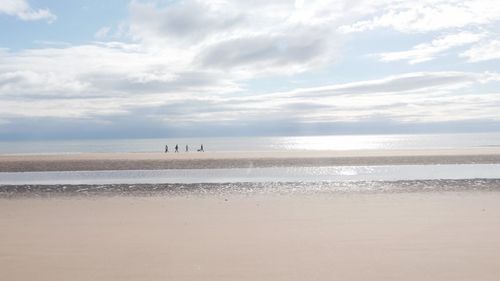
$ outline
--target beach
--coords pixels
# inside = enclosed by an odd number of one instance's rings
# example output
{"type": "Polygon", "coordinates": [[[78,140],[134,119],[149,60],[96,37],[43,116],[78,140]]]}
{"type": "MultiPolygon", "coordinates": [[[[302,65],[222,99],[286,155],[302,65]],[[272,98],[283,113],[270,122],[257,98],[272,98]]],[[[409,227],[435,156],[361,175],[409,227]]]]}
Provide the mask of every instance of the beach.
{"type": "Polygon", "coordinates": [[[484,147],[480,148],[444,149],[370,150],[326,151],[304,151],[228,152],[154,153],[92,153],[54,154],[0,155],[0,172],[56,171],[84,171],[107,170],[138,170],[227,168],[278,167],[310,166],[367,165],[397,165],[428,164],[485,164],[500,163],[500,147],[484,147]]]}
{"type": "MultiPolygon", "coordinates": [[[[455,280],[462,281],[495,280],[499,274],[500,252],[500,184],[497,178],[463,178],[453,179],[335,182],[251,182],[126,184],[24,184],[0,186],[0,280],[80,281],[101,280],[179,280],[183,281],[206,280],[381,280],[455,280]]],[[[1,155],[0,172],[141,170],[164,169],[203,169],[244,168],[250,172],[253,168],[282,167],[311,167],[312,171],[338,165],[409,165],[476,164],[500,164],[500,148],[450,149],[262,152],[148,153],[102,153],[1,155]]]]}
{"type": "Polygon", "coordinates": [[[258,195],[138,197],[114,197],[31,199],[0,199],[0,279],[13,281],[36,280],[43,281],[76,280],[222,280],[415,280],[496,280],[500,272],[500,225],[500,192],[434,192],[428,193],[314,195],[306,196],[258,195]]]}

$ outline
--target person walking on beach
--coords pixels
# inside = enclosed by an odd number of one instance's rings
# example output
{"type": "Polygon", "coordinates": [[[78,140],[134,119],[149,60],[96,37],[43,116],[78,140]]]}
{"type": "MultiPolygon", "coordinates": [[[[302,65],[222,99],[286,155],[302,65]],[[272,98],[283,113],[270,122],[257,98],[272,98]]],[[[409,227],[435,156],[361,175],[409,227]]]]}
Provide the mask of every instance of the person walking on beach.
{"type": "Polygon", "coordinates": [[[176,144],[175,148],[175,152],[178,153],[179,152],[178,149],[178,145],[176,144]]]}
{"type": "Polygon", "coordinates": [[[199,151],[204,152],[204,149],[203,144],[201,144],[200,149],[199,151]]]}
{"type": "Polygon", "coordinates": [[[168,145],[165,145],[165,153],[168,153],[168,145]]]}
{"type": "Polygon", "coordinates": [[[185,150],[186,148],[186,152],[190,151],[189,150],[188,146],[187,144],[185,150]]]}

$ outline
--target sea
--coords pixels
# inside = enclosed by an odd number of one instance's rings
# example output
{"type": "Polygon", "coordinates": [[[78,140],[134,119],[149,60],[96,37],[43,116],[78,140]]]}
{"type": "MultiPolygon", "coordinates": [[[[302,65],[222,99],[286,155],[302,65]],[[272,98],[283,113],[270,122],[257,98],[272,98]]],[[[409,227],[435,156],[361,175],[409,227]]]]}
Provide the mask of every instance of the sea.
{"type": "Polygon", "coordinates": [[[407,149],[442,149],[488,147],[500,146],[500,133],[478,133],[476,134],[410,134],[388,135],[346,135],[312,136],[259,137],[221,137],[179,138],[129,139],[100,139],[48,141],[0,141],[0,154],[44,154],[79,153],[93,153],[148,152],[163,152],[167,144],[171,151],[177,144],[183,151],[187,144],[192,152],[196,150],[203,144],[205,151],[218,152],[245,151],[303,151],[326,150],[374,150],[407,149]]]}
{"type": "MultiPolygon", "coordinates": [[[[144,170],[107,171],[17,172],[0,172],[0,197],[8,197],[26,194],[41,196],[49,194],[143,194],[225,193],[229,192],[250,193],[271,192],[276,193],[306,193],[377,192],[470,191],[480,190],[487,191],[500,191],[500,164],[448,164],[446,165],[399,165],[300,167],[282,167],[205,169],[144,170]]],[[[41,154],[56,154],[142,152],[163,152],[167,144],[171,150],[178,144],[183,152],[187,144],[192,152],[203,144],[205,151],[212,152],[251,151],[260,152],[275,151],[356,150],[442,149],[453,149],[491,147],[500,146],[500,133],[483,133],[477,134],[354,135],[265,137],[174,138],[148,139],[88,140],[42,141],[30,141],[0,142],[0,154],[6,155],[41,154]]]]}

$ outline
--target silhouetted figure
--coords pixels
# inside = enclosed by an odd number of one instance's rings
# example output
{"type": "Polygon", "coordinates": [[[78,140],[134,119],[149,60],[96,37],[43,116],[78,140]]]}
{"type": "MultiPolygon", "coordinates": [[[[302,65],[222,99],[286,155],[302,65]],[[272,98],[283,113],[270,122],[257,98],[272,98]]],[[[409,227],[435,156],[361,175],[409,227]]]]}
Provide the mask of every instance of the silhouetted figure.
{"type": "Polygon", "coordinates": [[[176,153],[179,152],[178,149],[178,145],[176,143],[175,150],[176,153]]]}
{"type": "Polygon", "coordinates": [[[165,153],[168,153],[168,145],[165,145],[165,153]]]}
{"type": "Polygon", "coordinates": [[[202,143],[200,147],[197,151],[200,152],[204,152],[203,144],[202,143]]]}
{"type": "Polygon", "coordinates": [[[188,146],[187,144],[185,148],[186,152],[190,151],[189,150],[188,146]]]}

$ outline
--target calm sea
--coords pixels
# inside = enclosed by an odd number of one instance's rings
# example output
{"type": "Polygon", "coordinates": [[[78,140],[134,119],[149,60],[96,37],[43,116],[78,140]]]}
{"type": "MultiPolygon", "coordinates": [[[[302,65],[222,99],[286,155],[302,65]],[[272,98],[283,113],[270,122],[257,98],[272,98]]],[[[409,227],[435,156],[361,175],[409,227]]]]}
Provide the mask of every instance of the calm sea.
{"type": "Polygon", "coordinates": [[[441,148],[463,148],[500,146],[500,133],[482,133],[480,134],[429,134],[407,135],[346,135],[322,136],[274,137],[229,137],[207,138],[174,138],[152,139],[125,139],[103,140],[78,140],[56,141],[18,141],[0,142],[0,154],[40,154],[63,153],[108,152],[162,152],[167,144],[171,151],[177,143],[183,152],[187,144],[192,152],[199,148],[202,143],[206,151],[218,152],[233,151],[286,151],[309,150],[360,150],[383,149],[418,149],[441,148]]]}

